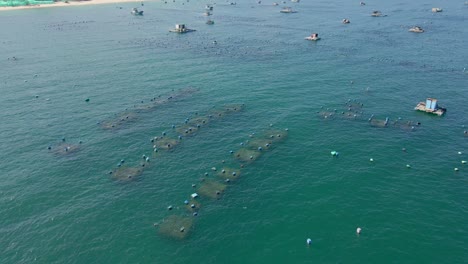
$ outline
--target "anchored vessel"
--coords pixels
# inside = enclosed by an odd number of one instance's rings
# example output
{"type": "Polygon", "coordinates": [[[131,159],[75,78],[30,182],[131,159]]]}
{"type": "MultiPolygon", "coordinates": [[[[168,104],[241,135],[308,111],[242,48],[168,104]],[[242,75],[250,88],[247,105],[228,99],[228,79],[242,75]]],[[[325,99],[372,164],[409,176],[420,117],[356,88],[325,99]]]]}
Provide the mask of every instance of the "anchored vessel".
{"type": "Polygon", "coordinates": [[[440,8],[432,8],[432,11],[433,13],[442,12],[442,9],[440,8]]]}
{"type": "Polygon", "coordinates": [[[134,8],[131,10],[131,14],[134,15],[138,16],[142,16],[144,11],[140,11],[136,8],[134,8]]]}
{"type": "Polygon", "coordinates": [[[439,107],[437,104],[437,99],[432,98],[428,98],[427,97],[426,102],[420,102],[415,108],[415,110],[421,111],[438,115],[438,116],[442,116],[446,111],[446,108],[439,107]]]}
{"type": "Polygon", "coordinates": [[[382,15],[383,14],[379,11],[373,11],[371,15],[373,17],[381,17],[382,15]]]}
{"type": "Polygon", "coordinates": [[[285,7],[281,10],[279,11],[282,13],[296,13],[297,11],[292,10],[292,8],[290,7],[285,7]]]}
{"type": "Polygon", "coordinates": [[[186,28],[185,24],[176,24],[174,29],[170,30],[170,32],[180,33],[184,33],[196,31],[197,30],[191,29],[186,28]]]}
{"type": "Polygon", "coordinates": [[[320,37],[318,37],[318,33],[312,33],[311,35],[305,38],[306,40],[315,41],[320,40],[320,37]]]}
{"type": "Polygon", "coordinates": [[[409,32],[419,33],[423,33],[424,31],[421,27],[417,26],[415,26],[411,28],[410,27],[409,32]]]}

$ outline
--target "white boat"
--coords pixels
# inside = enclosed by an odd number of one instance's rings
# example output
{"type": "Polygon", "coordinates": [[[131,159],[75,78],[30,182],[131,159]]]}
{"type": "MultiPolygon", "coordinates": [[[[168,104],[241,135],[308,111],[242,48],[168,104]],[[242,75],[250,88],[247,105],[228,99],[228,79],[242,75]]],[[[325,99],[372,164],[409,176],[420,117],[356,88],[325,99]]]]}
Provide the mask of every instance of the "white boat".
{"type": "Polygon", "coordinates": [[[419,33],[423,33],[424,31],[421,27],[417,26],[415,26],[411,28],[410,27],[409,32],[419,33]]]}
{"type": "Polygon", "coordinates": [[[432,11],[433,13],[442,12],[442,9],[440,8],[432,8],[432,11]]]}
{"type": "Polygon", "coordinates": [[[297,12],[291,9],[293,8],[289,7],[285,7],[281,10],[279,11],[282,13],[295,13],[297,12]]]}
{"type": "Polygon", "coordinates": [[[204,16],[211,16],[212,14],[208,11],[207,10],[204,14],[204,16]]]}
{"type": "Polygon", "coordinates": [[[209,5],[206,5],[205,8],[207,11],[213,11],[213,6],[209,5]]]}
{"type": "Polygon", "coordinates": [[[144,11],[140,11],[136,8],[134,8],[131,10],[131,14],[134,15],[138,16],[142,16],[144,11]]]}
{"type": "Polygon", "coordinates": [[[344,24],[349,24],[350,23],[349,19],[343,19],[342,22],[344,24]]]}
{"type": "Polygon", "coordinates": [[[186,28],[185,24],[176,24],[174,29],[170,30],[170,32],[179,33],[186,33],[195,31],[197,30],[191,29],[186,28]]]}
{"type": "Polygon", "coordinates": [[[312,34],[304,39],[312,41],[316,41],[320,40],[320,37],[318,37],[318,33],[312,33],[312,34]]]}
{"type": "Polygon", "coordinates": [[[299,3],[301,1],[299,0],[289,0],[294,3],[299,3]]]}

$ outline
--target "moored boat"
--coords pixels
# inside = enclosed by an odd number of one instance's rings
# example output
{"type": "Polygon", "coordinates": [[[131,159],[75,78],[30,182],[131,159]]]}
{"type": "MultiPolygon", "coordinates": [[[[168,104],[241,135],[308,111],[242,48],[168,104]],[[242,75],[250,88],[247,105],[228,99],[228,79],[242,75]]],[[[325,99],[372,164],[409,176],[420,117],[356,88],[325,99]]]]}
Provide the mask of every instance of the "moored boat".
{"type": "Polygon", "coordinates": [[[282,13],[296,13],[297,11],[292,10],[292,8],[290,7],[285,7],[281,10],[279,11],[282,13]]]}
{"type": "Polygon", "coordinates": [[[409,32],[419,33],[423,33],[424,31],[421,27],[417,26],[415,26],[411,28],[410,27],[409,32]]]}
{"type": "Polygon", "coordinates": [[[318,37],[318,33],[312,33],[312,34],[304,39],[312,41],[317,41],[321,39],[322,38],[318,37]]]}
{"type": "Polygon", "coordinates": [[[131,14],[134,15],[138,16],[142,16],[144,11],[140,11],[136,8],[134,8],[131,10],[131,14]]]}
{"type": "Polygon", "coordinates": [[[174,29],[170,30],[170,32],[179,33],[186,33],[195,31],[197,30],[186,28],[185,24],[176,24],[174,29]]]}
{"type": "Polygon", "coordinates": [[[373,11],[371,15],[373,17],[379,17],[383,16],[381,12],[379,11],[373,11]]]}

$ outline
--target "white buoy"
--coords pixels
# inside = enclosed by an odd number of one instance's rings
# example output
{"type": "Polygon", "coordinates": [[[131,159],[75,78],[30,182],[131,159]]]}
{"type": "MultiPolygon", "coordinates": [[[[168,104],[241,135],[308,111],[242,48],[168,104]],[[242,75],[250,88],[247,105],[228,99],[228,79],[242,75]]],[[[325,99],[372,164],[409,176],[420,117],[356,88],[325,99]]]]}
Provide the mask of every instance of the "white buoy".
{"type": "Polygon", "coordinates": [[[466,164],[468,162],[466,160],[462,160],[461,162],[462,164],[466,164]]]}
{"type": "Polygon", "coordinates": [[[459,151],[458,154],[461,155],[463,153],[459,151]]]}
{"type": "Polygon", "coordinates": [[[359,234],[360,234],[362,230],[359,226],[356,230],[356,233],[359,234]]]}
{"type": "Polygon", "coordinates": [[[308,239],[306,241],[307,245],[311,245],[312,241],[310,238],[306,238],[308,239]]]}
{"type": "Polygon", "coordinates": [[[368,161],[373,162],[374,161],[373,158],[369,158],[371,159],[368,161]]]}
{"type": "Polygon", "coordinates": [[[454,168],[454,171],[459,171],[459,169],[458,168],[454,168]]]}
{"type": "Polygon", "coordinates": [[[406,166],[407,168],[411,168],[411,167],[408,163],[406,166]]]}

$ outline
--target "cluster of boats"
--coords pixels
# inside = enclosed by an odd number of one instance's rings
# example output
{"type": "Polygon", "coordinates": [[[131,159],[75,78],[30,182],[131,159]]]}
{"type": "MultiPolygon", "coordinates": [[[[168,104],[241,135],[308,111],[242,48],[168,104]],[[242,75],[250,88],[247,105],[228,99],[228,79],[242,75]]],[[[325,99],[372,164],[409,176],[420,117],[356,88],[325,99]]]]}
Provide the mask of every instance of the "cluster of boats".
{"type": "MultiPolygon", "coordinates": [[[[204,15],[206,16],[210,16],[212,15],[211,11],[213,11],[213,6],[211,5],[206,5],[205,7],[205,11],[204,15]]],[[[210,19],[209,18],[206,22],[206,24],[211,25],[215,24],[214,23],[214,21],[210,19]]]]}
{"type": "MultiPolygon", "coordinates": [[[[184,24],[176,24],[175,28],[170,30],[170,32],[181,33],[186,33],[195,31],[197,30],[187,28],[184,24]]],[[[309,36],[305,37],[306,40],[313,41],[317,41],[321,39],[318,35],[318,33],[313,33],[309,36]]],[[[212,15],[211,11],[213,11],[213,6],[208,4],[205,7],[205,11],[204,16],[210,16],[212,15]]],[[[423,33],[425,31],[419,26],[415,26],[411,28],[410,27],[409,32],[419,33],[423,33]]],[[[289,7],[285,7],[279,11],[282,13],[294,13],[298,12],[289,7]]],[[[382,12],[376,10],[371,13],[371,17],[378,17],[387,16],[382,14],[382,12]]],[[[143,15],[143,11],[138,10],[137,8],[133,8],[131,12],[134,15],[140,16],[143,15]]],[[[436,13],[437,12],[442,12],[442,8],[432,8],[432,12],[436,13]]],[[[342,20],[342,24],[349,24],[350,20],[346,18],[342,20]]],[[[213,25],[214,21],[210,19],[205,22],[209,25],[213,25]]],[[[301,0],[291,0],[291,2],[297,3],[301,0]]],[[[365,5],[364,1],[359,3],[361,6],[365,5]]],[[[276,2],[272,5],[279,5],[276,2]]]]}

